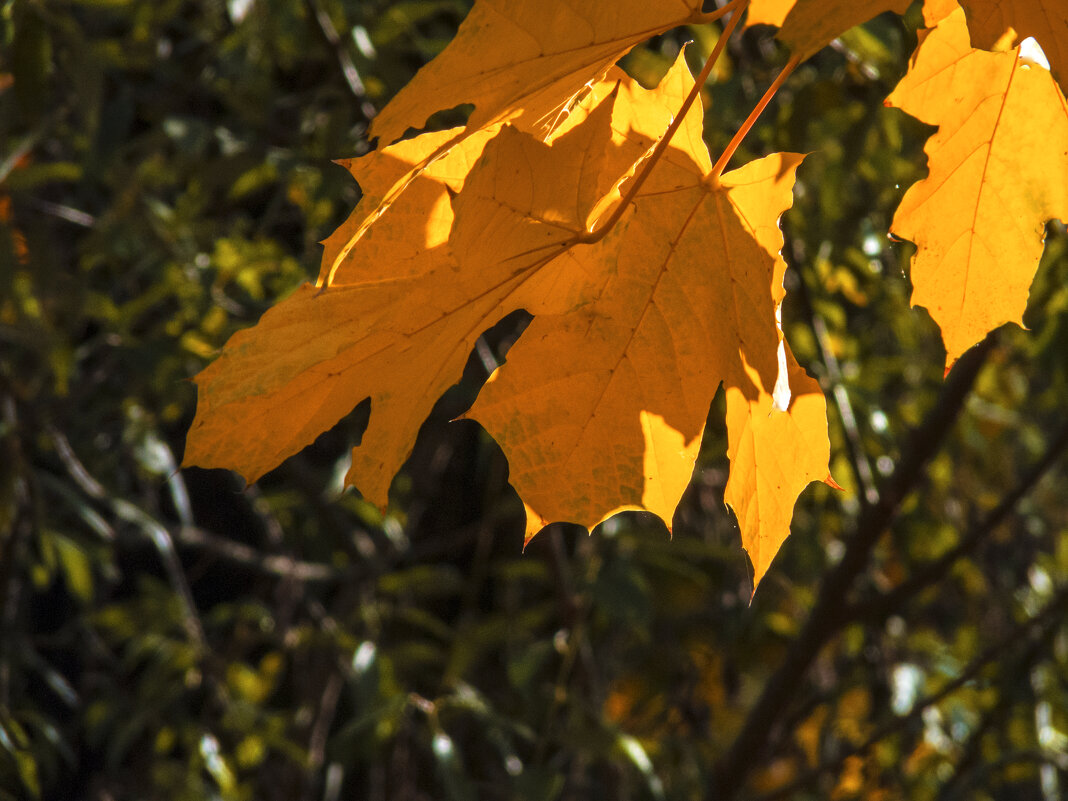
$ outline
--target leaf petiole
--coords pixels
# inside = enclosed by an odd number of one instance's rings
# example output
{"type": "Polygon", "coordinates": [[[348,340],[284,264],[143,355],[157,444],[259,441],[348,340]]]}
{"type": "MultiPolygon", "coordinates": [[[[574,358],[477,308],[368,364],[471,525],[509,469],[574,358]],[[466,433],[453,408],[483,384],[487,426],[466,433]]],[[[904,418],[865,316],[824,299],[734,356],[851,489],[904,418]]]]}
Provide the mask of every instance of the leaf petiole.
{"type": "Polygon", "coordinates": [[[749,0],[731,0],[722,7],[708,13],[696,12],[691,20],[690,24],[703,24],[712,22],[719,19],[728,13],[737,10],[741,10],[741,6],[748,5],[749,0]]]}
{"type": "Polygon", "coordinates": [[[592,244],[601,240],[617,224],[663,154],[666,150],[689,110],[698,96],[731,36],[750,0],[734,0],[714,14],[721,15],[729,10],[733,12],[715,46],[701,71],[696,77],[693,86],[664,134],[642,166],[641,170],[630,184],[626,193],[608,219],[594,230],[578,236],[575,242],[583,244],[592,244]]]}
{"type": "Polygon", "coordinates": [[[740,144],[771,100],[788,77],[801,61],[800,55],[793,55],[738,130],[714,165],[709,175],[705,180],[706,184],[712,187],[717,187],[723,171],[740,144]]]}

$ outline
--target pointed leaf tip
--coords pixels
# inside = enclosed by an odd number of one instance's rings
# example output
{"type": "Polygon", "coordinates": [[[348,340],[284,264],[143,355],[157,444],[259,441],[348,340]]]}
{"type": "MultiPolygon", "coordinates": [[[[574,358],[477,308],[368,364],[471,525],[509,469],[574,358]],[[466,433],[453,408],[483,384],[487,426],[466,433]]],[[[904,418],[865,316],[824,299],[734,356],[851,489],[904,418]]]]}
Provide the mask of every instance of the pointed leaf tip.
{"type": "Polygon", "coordinates": [[[844,487],[841,486],[833,477],[829,472],[822,482],[829,486],[833,489],[840,491],[844,491],[844,487]]]}

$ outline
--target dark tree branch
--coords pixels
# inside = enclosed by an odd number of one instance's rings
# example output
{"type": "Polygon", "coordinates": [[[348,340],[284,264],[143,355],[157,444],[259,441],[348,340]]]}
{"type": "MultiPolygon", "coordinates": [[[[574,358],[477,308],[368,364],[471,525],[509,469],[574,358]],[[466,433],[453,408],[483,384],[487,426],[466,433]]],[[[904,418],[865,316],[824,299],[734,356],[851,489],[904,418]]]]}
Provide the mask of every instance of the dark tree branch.
{"type": "MultiPolygon", "coordinates": [[[[1022,622],[971,660],[958,675],[937,691],[916,702],[908,713],[894,718],[880,726],[862,743],[840,752],[835,758],[815,767],[794,781],[759,797],[759,801],[771,801],[790,797],[798,791],[810,785],[821,775],[838,772],[849,758],[864,755],[878,743],[921,717],[925,710],[939,703],[976,678],[987,665],[1005,657],[1006,653],[1021,645],[1026,646],[1018,658],[1011,660],[1011,665],[1002,668],[1009,676],[1028,666],[1043,645],[1056,634],[1068,608],[1068,585],[1060,589],[1051,600],[1037,615],[1022,622]]],[[[1006,698],[1003,692],[998,700],[1006,698]]]]}
{"type": "Polygon", "coordinates": [[[14,397],[6,393],[0,396],[0,456],[5,462],[0,468],[11,473],[1,478],[11,483],[12,495],[7,501],[10,505],[10,520],[0,520],[0,708],[9,708],[11,698],[11,674],[10,655],[16,652],[15,637],[22,585],[18,569],[22,562],[22,554],[33,533],[36,524],[31,517],[33,488],[19,477],[23,464],[21,445],[16,435],[18,428],[17,410],[14,397]]]}
{"type": "Polygon", "coordinates": [[[856,578],[865,570],[874,547],[895,518],[901,503],[923,478],[926,465],[937,452],[963,408],[965,400],[995,341],[993,335],[962,357],[949,375],[936,404],[919,428],[911,434],[894,471],[884,483],[877,503],[864,508],[840,562],[825,574],[819,588],[816,601],[802,629],[748,714],[740,732],[716,767],[712,797],[719,801],[732,799],[742,787],[749,772],[762,762],[769,741],[777,723],[804,682],[808,670],[823,647],[850,620],[845,613],[845,600],[856,578]]]}
{"type": "Polygon", "coordinates": [[[910,598],[943,578],[957,561],[970,553],[988,537],[1008,516],[1016,506],[1060,459],[1068,448],[1068,424],[1055,435],[1043,456],[983,520],[969,529],[957,544],[941,556],[925,565],[903,582],[885,593],[850,606],[847,613],[852,620],[881,621],[901,608],[910,598]]]}
{"type": "Polygon", "coordinates": [[[338,581],[351,575],[327,565],[296,560],[282,555],[268,555],[248,546],[216,536],[202,529],[191,526],[183,526],[177,530],[177,541],[184,546],[200,548],[213,555],[262,574],[305,582],[338,581]]]}
{"type": "Polygon", "coordinates": [[[800,241],[796,239],[793,250],[797,289],[795,295],[800,301],[818,346],[825,373],[824,391],[829,390],[835,402],[843,431],[846,449],[860,493],[860,500],[863,505],[878,503],[878,492],[873,471],[865,450],[862,437],[837,358],[832,347],[825,322],[815,309],[806,278],[806,271],[801,268],[805,263],[800,241]]]}

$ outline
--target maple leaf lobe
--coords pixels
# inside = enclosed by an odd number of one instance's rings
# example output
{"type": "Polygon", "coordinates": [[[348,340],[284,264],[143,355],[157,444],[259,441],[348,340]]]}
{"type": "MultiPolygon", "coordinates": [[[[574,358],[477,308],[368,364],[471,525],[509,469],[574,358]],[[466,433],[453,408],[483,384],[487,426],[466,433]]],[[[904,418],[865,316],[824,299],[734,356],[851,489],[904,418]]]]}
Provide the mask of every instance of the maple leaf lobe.
{"type": "Polygon", "coordinates": [[[1049,72],[1022,63],[1017,52],[990,52],[972,49],[963,13],[959,9],[922,36],[910,70],[886,102],[938,127],[926,144],[930,175],[907,190],[890,227],[894,235],[917,243],[912,269],[913,305],[925,306],[940,326],[947,351],[947,367],[990,331],[1008,321],[1021,324],[1030,287],[1044,247],[1045,222],[1054,218],[1068,219],[1068,105],[1049,72]]]}

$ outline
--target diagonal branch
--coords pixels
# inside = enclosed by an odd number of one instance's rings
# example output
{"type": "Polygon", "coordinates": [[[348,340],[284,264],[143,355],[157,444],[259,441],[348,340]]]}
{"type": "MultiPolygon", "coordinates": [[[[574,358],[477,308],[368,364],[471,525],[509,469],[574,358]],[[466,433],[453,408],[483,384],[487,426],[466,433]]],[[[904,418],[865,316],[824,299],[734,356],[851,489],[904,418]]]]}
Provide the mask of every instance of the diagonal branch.
{"type": "Polygon", "coordinates": [[[808,670],[821,650],[850,619],[844,613],[843,601],[858,576],[865,570],[874,547],[896,516],[901,504],[923,478],[927,463],[934,457],[963,408],[965,400],[995,342],[993,335],[965,355],[950,374],[935,406],[909,438],[895,470],[880,489],[880,501],[864,509],[840,562],[824,574],[816,601],[802,629],[748,714],[740,732],[716,768],[714,798],[723,801],[733,798],[742,787],[749,772],[761,763],[773,730],[803,682],[808,670]]]}
{"type": "Polygon", "coordinates": [[[925,565],[903,582],[885,593],[850,606],[845,614],[852,620],[881,620],[887,617],[895,610],[899,610],[908,599],[945,576],[954,563],[972,551],[1003,522],[1016,506],[1060,459],[1068,449],[1068,425],[1064,425],[1053,439],[1043,456],[985,518],[969,530],[953,548],[925,565]]]}
{"type": "Polygon", "coordinates": [[[246,545],[216,536],[196,526],[184,525],[177,529],[176,538],[180,545],[198,548],[214,556],[264,575],[304,582],[340,582],[352,578],[351,573],[337,569],[329,565],[297,560],[287,556],[267,554],[246,545]]]}
{"type": "Polygon", "coordinates": [[[709,176],[706,180],[714,185],[718,184],[719,179],[731,158],[743,140],[779,89],[801,61],[800,55],[793,55],[778,75],[728,144],[719,158],[714,165],[709,176]]]}
{"type": "Polygon", "coordinates": [[[810,785],[821,775],[837,772],[849,758],[866,754],[878,743],[921,717],[925,710],[934,706],[976,678],[988,664],[1004,658],[1006,652],[1022,644],[1027,646],[1006,670],[1020,670],[1031,662],[1037,649],[1058,631],[1068,607],[1068,585],[1061,588],[1038,614],[1022,622],[971,660],[957,675],[938,690],[917,701],[906,714],[895,717],[875,729],[864,742],[844,750],[828,761],[816,766],[788,784],[775,789],[759,797],[759,801],[769,801],[791,797],[798,791],[810,785]]]}

